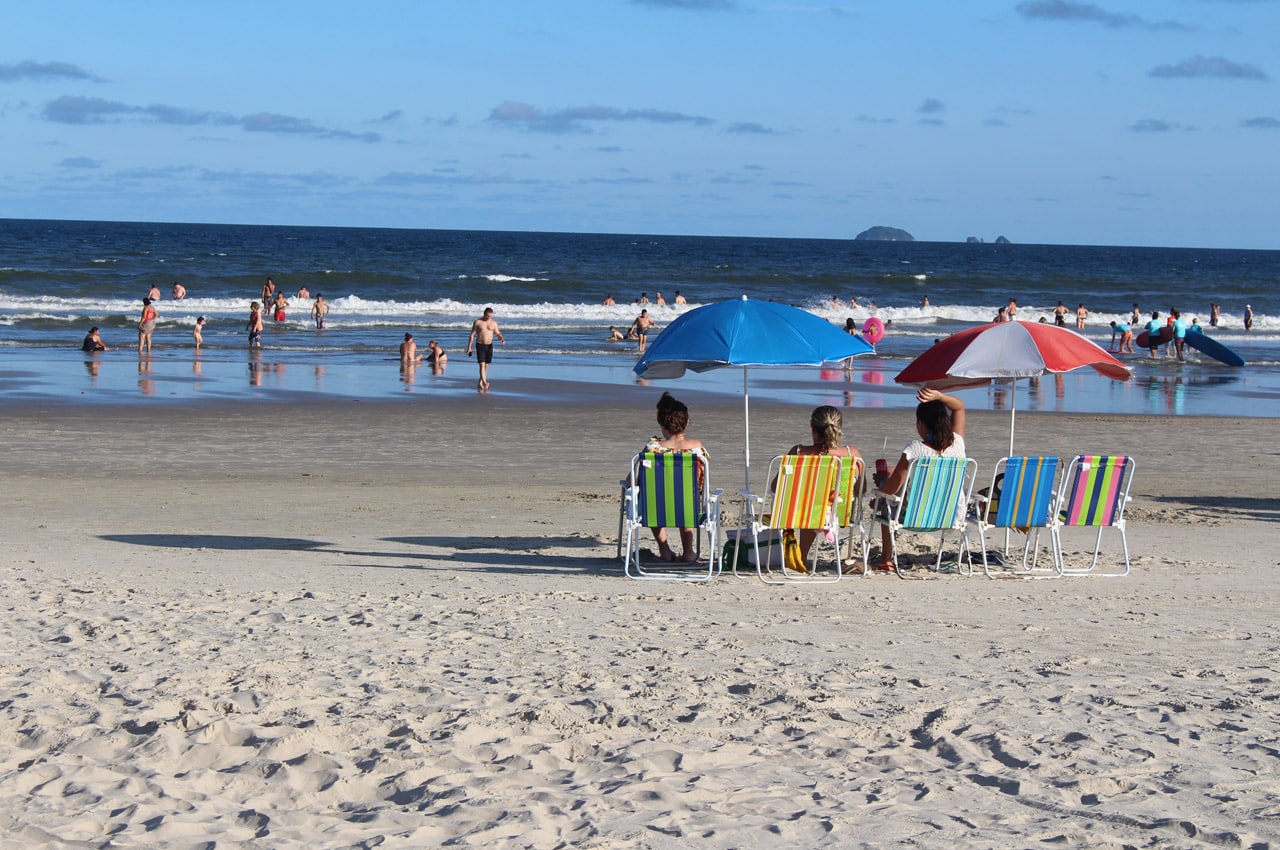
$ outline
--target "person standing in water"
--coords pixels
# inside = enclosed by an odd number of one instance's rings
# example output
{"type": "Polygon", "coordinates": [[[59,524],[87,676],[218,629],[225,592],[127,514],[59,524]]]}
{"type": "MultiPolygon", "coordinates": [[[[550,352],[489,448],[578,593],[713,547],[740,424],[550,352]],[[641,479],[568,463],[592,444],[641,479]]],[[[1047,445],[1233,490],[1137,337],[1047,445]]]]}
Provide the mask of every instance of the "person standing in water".
{"type": "Polygon", "coordinates": [[[138,326],[139,336],[138,353],[151,353],[152,335],[156,327],[159,312],[153,307],[153,300],[148,297],[143,299],[143,307],[138,326]]]}
{"type": "Polygon", "coordinates": [[[253,301],[250,307],[250,316],[245,327],[248,333],[250,348],[261,348],[262,345],[261,340],[263,329],[263,322],[259,302],[253,301]]]}
{"type": "Polygon", "coordinates": [[[325,328],[327,323],[327,315],[329,311],[329,305],[324,299],[322,293],[317,293],[311,311],[312,318],[314,319],[316,329],[321,330],[325,328]]]}

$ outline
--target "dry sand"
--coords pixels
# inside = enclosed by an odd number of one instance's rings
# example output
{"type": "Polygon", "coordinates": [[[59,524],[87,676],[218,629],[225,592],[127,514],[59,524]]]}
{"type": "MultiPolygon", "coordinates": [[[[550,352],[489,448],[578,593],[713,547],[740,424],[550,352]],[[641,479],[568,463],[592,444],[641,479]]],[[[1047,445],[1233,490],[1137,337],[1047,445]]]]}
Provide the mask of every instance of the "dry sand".
{"type": "MultiPolygon", "coordinates": [[[[1017,448],[1041,453],[1128,452],[1139,462],[1129,523],[1135,573],[1126,579],[992,580],[946,575],[908,583],[882,574],[825,588],[774,588],[745,577],[689,586],[625,581],[613,557],[617,488],[627,457],[652,431],[653,389],[598,403],[540,404],[495,396],[436,403],[7,408],[0,413],[6,550],[0,630],[0,847],[890,847],[1270,847],[1280,845],[1280,630],[1276,589],[1279,455],[1274,420],[1022,415],[1017,448]]],[[[711,447],[716,486],[740,487],[741,407],[692,399],[695,433],[711,447]]],[[[846,431],[869,459],[898,451],[910,433],[910,412],[851,412],[846,431]]],[[[805,436],[808,409],[756,405],[751,422],[755,464],[805,436]]],[[[1007,415],[971,413],[968,442],[984,477],[1007,446],[1007,415]]]]}

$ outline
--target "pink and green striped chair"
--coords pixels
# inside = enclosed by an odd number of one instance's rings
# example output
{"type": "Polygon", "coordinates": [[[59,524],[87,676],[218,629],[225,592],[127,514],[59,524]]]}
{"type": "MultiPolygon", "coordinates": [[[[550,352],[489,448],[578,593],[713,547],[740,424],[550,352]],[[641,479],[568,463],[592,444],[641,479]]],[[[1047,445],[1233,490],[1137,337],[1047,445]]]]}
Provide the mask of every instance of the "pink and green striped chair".
{"type": "Polygon", "coordinates": [[[625,550],[624,575],[637,580],[707,581],[721,572],[721,556],[719,544],[721,490],[711,491],[709,487],[709,463],[703,455],[690,452],[641,452],[633,457],[629,476],[623,483],[620,548],[625,550]],[[661,529],[695,529],[695,537],[700,547],[705,536],[708,548],[700,549],[699,559],[691,564],[662,562],[660,571],[642,564],[640,552],[642,530],[661,529]],[[701,564],[705,553],[705,567],[701,564]]]}
{"type": "Polygon", "coordinates": [[[740,545],[743,530],[750,530],[755,549],[757,574],[762,581],[771,584],[798,583],[835,583],[841,578],[840,540],[841,520],[849,513],[842,510],[843,497],[841,491],[842,458],[824,455],[780,455],[771,460],[767,479],[772,482],[771,493],[765,498],[742,490],[750,511],[750,529],[740,529],[737,538],[740,545]],[[805,573],[782,566],[775,571],[773,564],[783,564],[785,560],[774,552],[782,548],[780,533],[787,529],[816,531],[816,535],[805,573]],[[817,554],[823,540],[831,544],[834,566],[829,575],[819,571],[817,554]]]}
{"type": "Polygon", "coordinates": [[[1059,574],[1066,576],[1087,576],[1118,577],[1128,575],[1131,569],[1124,514],[1136,465],[1130,456],[1077,456],[1067,466],[1056,503],[1054,519],[1050,527],[1055,560],[1059,574]],[[1098,528],[1089,568],[1066,568],[1061,537],[1062,529],[1079,527],[1098,528]],[[1123,570],[1097,571],[1103,533],[1106,528],[1115,528],[1119,533],[1123,554],[1123,570]]]}

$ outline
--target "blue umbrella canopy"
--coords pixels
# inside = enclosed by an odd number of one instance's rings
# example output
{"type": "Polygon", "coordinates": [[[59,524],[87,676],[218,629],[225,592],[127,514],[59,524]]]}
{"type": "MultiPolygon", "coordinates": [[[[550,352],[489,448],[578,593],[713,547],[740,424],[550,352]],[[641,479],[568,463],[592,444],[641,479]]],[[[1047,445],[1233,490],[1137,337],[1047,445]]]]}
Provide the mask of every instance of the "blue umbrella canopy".
{"type": "Polygon", "coordinates": [[[680,377],[688,370],[701,372],[727,367],[743,367],[744,431],[744,478],[748,491],[750,462],[748,370],[750,366],[787,365],[817,365],[875,352],[874,347],[859,336],[854,336],[816,315],[801,309],[773,302],[748,300],[745,296],[741,299],[702,306],[681,315],[663,330],[634,367],[635,373],[646,378],[663,379],[680,377]]]}
{"type": "Polygon", "coordinates": [[[860,337],[851,335],[816,315],[801,309],[773,302],[743,299],[721,302],[696,308],[678,317],[658,335],[633,369],[638,375],[658,379],[681,377],[688,368],[698,373],[729,366],[784,365],[816,365],[874,352],[874,347],[860,337]]]}

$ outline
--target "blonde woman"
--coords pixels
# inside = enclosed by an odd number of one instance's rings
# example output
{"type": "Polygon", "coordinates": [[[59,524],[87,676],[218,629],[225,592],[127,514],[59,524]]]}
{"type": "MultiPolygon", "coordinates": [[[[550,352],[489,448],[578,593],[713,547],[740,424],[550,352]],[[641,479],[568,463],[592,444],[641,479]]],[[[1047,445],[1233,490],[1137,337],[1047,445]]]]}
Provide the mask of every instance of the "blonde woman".
{"type": "MultiPolygon", "coordinates": [[[[797,444],[787,451],[787,455],[823,455],[843,458],[843,463],[851,464],[862,458],[860,452],[853,445],[841,445],[844,439],[842,414],[838,408],[824,405],[816,408],[811,412],[810,423],[812,444],[797,444]]],[[[788,567],[806,572],[804,565],[817,533],[816,529],[800,529],[795,537],[799,549],[790,551],[784,535],[784,555],[788,567]]]]}

